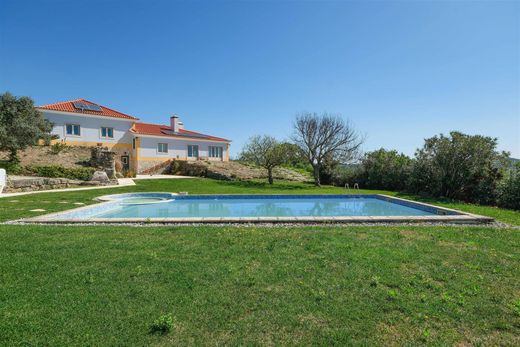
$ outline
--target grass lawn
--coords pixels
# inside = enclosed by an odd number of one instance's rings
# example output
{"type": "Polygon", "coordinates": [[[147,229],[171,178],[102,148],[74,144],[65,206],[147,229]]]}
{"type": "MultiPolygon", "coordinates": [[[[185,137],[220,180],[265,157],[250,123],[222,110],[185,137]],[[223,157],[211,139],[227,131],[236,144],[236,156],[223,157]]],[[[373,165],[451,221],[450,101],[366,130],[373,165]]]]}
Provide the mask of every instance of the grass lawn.
{"type": "MultiPolygon", "coordinates": [[[[174,227],[0,225],[0,345],[159,345],[425,345],[520,345],[520,232],[518,228],[414,226],[384,226],[254,227],[206,226],[174,227]],[[172,315],[173,329],[165,335],[150,332],[151,323],[162,315],[172,315]]],[[[233,183],[199,179],[139,181],[134,187],[64,193],[47,193],[0,199],[0,219],[4,220],[37,215],[29,209],[42,208],[47,213],[75,207],[74,202],[93,203],[92,197],[110,193],[136,191],[188,191],[192,193],[344,193],[343,189],[331,187],[315,188],[309,185],[280,182],[271,187],[262,183],[233,183]]],[[[439,201],[427,201],[493,217],[520,226],[520,212],[439,201]]]]}

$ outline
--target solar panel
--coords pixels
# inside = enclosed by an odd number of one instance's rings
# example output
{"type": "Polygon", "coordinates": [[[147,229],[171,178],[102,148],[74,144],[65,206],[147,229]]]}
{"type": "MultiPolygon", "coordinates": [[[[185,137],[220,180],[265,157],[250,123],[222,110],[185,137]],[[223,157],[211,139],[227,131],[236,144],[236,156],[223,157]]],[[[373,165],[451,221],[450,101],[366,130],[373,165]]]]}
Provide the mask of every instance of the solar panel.
{"type": "Polygon", "coordinates": [[[83,110],[86,109],[86,104],[81,102],[73,102],[74,107],[77,109],[83,110]]]}
{"type": "Polygon", "coordinates": [[[100,106],[98,105],[89,104],[82,102],[73,102],[74,107],[77,109],[83,110],[87,110],[101,112],[102,110],[100,106]]]}
{"type": "Polygon", "coordinates": [[[100,106],[98,105],[94,105],[90,104],[89,106],[88,104],[89,110],[101,112],[102,110],[100,106]]]}

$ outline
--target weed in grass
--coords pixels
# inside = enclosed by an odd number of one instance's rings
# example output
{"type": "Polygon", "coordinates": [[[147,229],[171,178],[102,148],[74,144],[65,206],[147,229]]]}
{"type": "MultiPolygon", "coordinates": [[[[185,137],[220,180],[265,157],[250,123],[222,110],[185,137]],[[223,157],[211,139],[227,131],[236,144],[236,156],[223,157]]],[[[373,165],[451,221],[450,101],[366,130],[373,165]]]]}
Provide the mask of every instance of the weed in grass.
{"type": "Polygon", "coordinates": [[[516,316],[520,317],[520,299],[519,299],[515,301],[512,306],[513,306],[513,310],[516,315],[516,316]]]}
{"type": "Polygon", "coordinates": [[[151,334],[155,334],[157,333],[163,335],[167,334],[173,329],[174,325],[174,320],[172,315],[170,314],[165,314],[167,315],[162,315],[154,321],[150,327],[150,332],[151,334]]]}
{"type": "Polygon", "coordinates": [[[378,286],[380,282],[379,280],[380,280],[378,276],[373,276],[370,281],[370,286],[372,287],[376,287],[378,286]]]}
{"type": "Polygon", "coordinates": [[[87,273],[85,276],[85,278],[84,283],[86,284],[90,284],[94,283],[94,275],[92,273],[88,272],[87,273]]]}
{"type": "Polygon", "coordinates": [[[387,291],[388,299],[389,301],[393,301],[397,300],[398,296],[398,292],[396,290],[392,289],[391,289],[387,291]]]}

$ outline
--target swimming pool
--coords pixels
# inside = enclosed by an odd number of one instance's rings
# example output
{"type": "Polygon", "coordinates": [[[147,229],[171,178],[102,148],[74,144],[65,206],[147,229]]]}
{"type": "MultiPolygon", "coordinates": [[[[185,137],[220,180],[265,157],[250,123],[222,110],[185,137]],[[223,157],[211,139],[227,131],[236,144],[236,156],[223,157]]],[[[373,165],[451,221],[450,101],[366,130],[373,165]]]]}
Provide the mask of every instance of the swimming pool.
{"type": "Polygon", "coordinates": [[[158,222],[306,222],[329,221],[357,222],[392,221],[437,221],[482,222],[484,217],[467,214],[453,210],[377,194],[373,195],[202,195],[184,196],[167,193],[130,193],[104,196],[99,198],[103,203],[54,214],[23,220],[30,222],[139,222],[147,221],[158,222]]]}

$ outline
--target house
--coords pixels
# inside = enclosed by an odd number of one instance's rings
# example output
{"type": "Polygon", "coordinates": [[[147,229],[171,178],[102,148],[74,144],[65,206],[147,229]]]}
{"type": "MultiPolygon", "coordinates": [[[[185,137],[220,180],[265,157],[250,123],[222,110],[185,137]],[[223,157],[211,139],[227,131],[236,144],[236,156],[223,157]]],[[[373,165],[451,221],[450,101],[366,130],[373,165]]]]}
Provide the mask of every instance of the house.
{"type": "Polygon", "coordinates": [[[72,146],[98,146],[107,147],[116,153],[124,168],[139,173],[143,173],[162,166],[172,160],[203,160],[228,161],[230,141],[224,138],[208,135],[184,129],[184,124],[177,115],[170,116],[168,125],[151,124],[139,122],[139,118],[120,112],[84,99],[80,99],[35,107],[41,111],[46,119],[53,123],[52,133],[58,136],[58,140],[72,146]]]}

